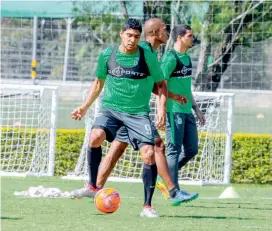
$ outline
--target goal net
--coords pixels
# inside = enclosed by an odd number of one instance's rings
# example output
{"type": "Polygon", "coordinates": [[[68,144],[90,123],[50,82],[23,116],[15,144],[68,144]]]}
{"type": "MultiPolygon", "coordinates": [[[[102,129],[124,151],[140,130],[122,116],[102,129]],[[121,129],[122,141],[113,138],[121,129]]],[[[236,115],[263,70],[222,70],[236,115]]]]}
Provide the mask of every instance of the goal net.
{"type": "Polygon", "coordinates": [[[56,127],[56,116],[58,97],[58,87],[23,85],[18,85],[0,84],[0,126],[1,130],[0,134],[1,152],[1,160],[0,175],[13,176],[25,176],[29,175],[46,176],[54,176],[54,166],[56,127]]]}
{"type": "MultiPolygon", "coordinates": [[[[195,92],[194,95],[196,101],[206,118],[206,124],[201,127],[197,121],[199,140],[199,151],[197,156],[193,159],[180,171],[179,178],[181,184],[193,184],[197,185],[218,184],[230,184],[231,157],[232,137],[233,105],[233,94],[223,93],[211,93],[195,92]]],[[[140,153],[136,151],[129,145],[124,154],[120,159],[114,169],[109,180],[118,181],[122,181],[137,182],[141,180],[143,165],[140,153]]],[[[95,105],[90,109],[88,114],[85,119],[86,131],[84,142],[77,164],[73,172],[63,178],[67,179],[87,179],[88,174],[87,167],[87,149],[90,130],[96,114],[99,110],[100,100],[97,100],[95,105]]],[[[151,117],[153,121],[155,120],[156,108],[155,97],[153,96],[150,103],[151,107],[151,117]]],[[[110,143],[105,141],[102,147],[103,155],[106,155],[110,147],[110,143]]],[[[165,141],[165,131],[160,131],[161,136],[165,141]]]]}

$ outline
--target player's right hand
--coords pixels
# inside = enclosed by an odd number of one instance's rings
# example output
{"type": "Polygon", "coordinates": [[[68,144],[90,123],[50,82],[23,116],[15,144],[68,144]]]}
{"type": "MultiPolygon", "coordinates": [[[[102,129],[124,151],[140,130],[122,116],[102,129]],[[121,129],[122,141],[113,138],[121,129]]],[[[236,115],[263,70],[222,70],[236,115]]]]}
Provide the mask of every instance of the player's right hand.
{"type": "Polygon", "coordinates": [[[72,111],[71,114],[72,119],[77,120],[81,120],[87,112],[88,109],[83,107],[78,107],[72,111]]]}
{"type": "Polygon", "coordinates": [[[156,124],[157,128],[161,130],[165,130],[166,118],[166,112],[161,110],[158,110],[157,116],[156,119],[157,119],[156,124]]]}

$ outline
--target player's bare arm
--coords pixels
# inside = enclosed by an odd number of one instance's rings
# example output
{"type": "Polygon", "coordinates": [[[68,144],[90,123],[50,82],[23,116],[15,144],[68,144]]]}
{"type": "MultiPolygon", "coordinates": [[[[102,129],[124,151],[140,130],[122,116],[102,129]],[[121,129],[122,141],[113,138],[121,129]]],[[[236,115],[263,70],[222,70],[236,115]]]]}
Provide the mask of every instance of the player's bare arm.
{"type": "Polygon", "coordinates": [[[158,85],[158,93],[159,100],[156,102],[159,103],[158,108],[157,123],[157,127],[160,129],[164,129],[166,120],[166,110],[167,94],[168,92],[167,87],[165,81],[161,81],[156,83],[157,87],[158,85]]]}
{"type": "Polygon", "coordinates": [[[200,124],[201,125],[203,126],[204,125],[206,120],[204,115],[199,108],[193,96],[193,93],[192,96],[192,107],[196,114],[199,120],[200,124]]]}
{"type": "Polygon", "coordinates": [[[100,94],[103,88],[105,80],[96,78],[92,84],[90,90],[86,99],[80,107],[78,107],[71,112],[71,115],[72,119],[79,120],[80,120],[83,118],[87,111],[89,107],[90,107],[100,94]]]}
{"type": "MultiPolygon", "coordinates": [[[[168,90],[168,98],[170,98],[181,104],[187,104],[188,102],[187,98],[185,96],[178,94],[176,94],[168,90]]],[[[167,81],[165,81],[166,83],[167,85],[167,81]]]]}
{"type": "MultiPolygon", "coordinates": [[[[170,91],[168,91],[168,98],[170,98],[181,104],[187,104],[188,102],[187,98],[185,96],[178,94],[176,94],[170,91]]],[[[158,96],[158,89],[157,85],[154,85],[154,87],[152,91],[156,96],[158,96]]],[[[155,97],[157,98],[159,97],[155,97]]],[[[167,84],[167,81],[166,82],[167,84]]]]}

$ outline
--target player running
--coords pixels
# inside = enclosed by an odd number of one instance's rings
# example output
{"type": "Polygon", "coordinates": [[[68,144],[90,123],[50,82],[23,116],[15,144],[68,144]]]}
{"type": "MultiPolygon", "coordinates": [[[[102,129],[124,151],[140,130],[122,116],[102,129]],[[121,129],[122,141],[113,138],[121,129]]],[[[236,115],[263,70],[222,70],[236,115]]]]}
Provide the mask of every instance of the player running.
{"type": "Polygon", "coordinates": [[[89,177],[88,187],[74,191],[74,195],[89,196],[97,190],[96,181],[98,168],[101,160],[102,154],[101,145],[104,140],[111,142],[115,139],[117,131],[123,126],[126,127],[131,143],[135,149],[139,149],[144,163],[143,177],[145,202],[140,216],[151,217],[158,217],[156,210],[152,207],[151,202],[155,187],[157,175],[157,167],[155,162],[154,145],[154,135],[151,131],[151,124],[149,116],[149,103],[154,83],[156,83],[159,89],[160,103],[157,118],[157,126],[162,129],[165,125],[165,106],[167,98],[167,91],[156,55],[138,46],[142,29],[140,22],[135,19],[128,19],[120,33],[121,41],[120,47],[111,46],[103,50],[99,55],[96,73],[96,78],[91,88],[87,98],[81,107],[77,108],[71,113],[73,119],[81,119],[86,113],[88,109],[99,95],[104,87],[104,93],[102,103],[102,108],[96,118],[91,131],[87,156],[88,161],[89,177]]]}

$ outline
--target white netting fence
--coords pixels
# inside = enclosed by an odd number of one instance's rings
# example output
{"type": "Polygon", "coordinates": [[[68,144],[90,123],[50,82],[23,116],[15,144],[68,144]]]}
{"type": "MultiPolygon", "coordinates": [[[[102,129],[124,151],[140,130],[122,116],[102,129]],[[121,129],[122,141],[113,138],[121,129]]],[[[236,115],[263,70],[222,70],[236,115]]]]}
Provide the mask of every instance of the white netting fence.
{"type": "MultiPolygon", "coordinates": [[[[11,83],[18,86],[24,82],[32,84],[31,75],[32,61],[36,59],[37,84],[60,85],[60,103],[58,109],[59,114],[57,124],[58,128],[69,129],[82,129],[84,124],[77,121],[72,121],[69,115],[74,108],[81,104],[82,91],[88,88],[93,79],[99,52],[106,46],[120,43],[119,32],[126,16],[139,18],[143,22],[152,17],[159,17],[165,22],[169,30],[176,24],[184,23],[191,25],[195,37],[194,46],[188,51],[192,58],[193,70],[193,88],[197,91],[203,91],[232,92],[236,94],[235,101],[234,119],[235,123],[234,133],[259,134],[272,134],[271,118],[272,114],[271,96],[272,92],[272,35],[271,31],[272,27],[271,1],[263,0],[253,1],[215,1],[193,0],[186,1],[176,0],[168,1],[146,0],[113,2],[105,1],[73,1],[60,3],[51,1],[17,1],[15,5],[10,1],[2,1],[1,10],[1,83],[11,83]],[[65,4],[65,10],[71,6],[67,14],[63,14],[65,4]]],[[[232,171],[232,179],[236,181],[236,175],[239,175],[239,182],[253,182],[263,176],[271,180],[271,149],[267,137],[247,139],[246,143],[242,137],[235,141],[233,152],[234,160],[233,165],[236,171],[232,171]]],[[[64,175],[75,167],[72,160],[78,156],[78,151],[75,147],[74,135],[65,134],[68,140],[66,146],[62,142],[56,150],[56,175],[64,175]]],[[[5,139],[1,139],[1,152],[9,153],[10,159],[5,153],[3,165],[11,171],[18,169],[27,169],[26,159],[21,156],[17,150],[13,156],[4,143],[5,139]],[[22,160],[18,167],[13,166],[15,156],[22,160]]],[[[167,49],[173,48],[170,39],[166,46],[162,46],[159,52],[159,56],[167,49]]],[[[119,167],[125,170],[132,169],[125,160],[119,167]]],[[[139,162],[132,154],[128,154],[127,161],[139,162]]],[[[24,140],[16,131],[9,141],[19,137],[24,140]]],[[[124,173],[117,168],[114,173],[118,176],[124,173]]],[[[78,172],[83,171],[81,166],[77,164],[78,172]]],[[[32,153],[33,145],[27,150],[32,153]]],[[[3,138],[8,133],[2,133],[3,138]]],[[[9,126],[14,126],[12,121],[9,126]]],[[[85,158],[81,153],[80,158],[85,158]]],[[[60,136],[64,136],[61,131],[60,136]]],[[[16,150],[14,144],[11,145],[16,150]]]]}
{"type": "Polygon", "coordinates": [[[55,134],[56,124],[57,92],[57,87],[23,86],[5,85],[1,85],[0,90],[0,123],[1,131],[0,135],[1,147],[1,175],[14,175],[16,176],[29,174],[44,175],[54,175],[55,134]]]}
{"type": "MultiPolygon", "coordinates": [[[[205,126],[202,127],[198,125],[199,137],[199,154],[182,169],[179,179],[184,183],[193,184],[218,184],[229,183],[231,160],[231,146],[233,102],[233,94],[203,93],[195,93],[195,98],[200,108],[205,114],[207,120],[205,126]]],[[[122,181],[140,181],[141,179],[143,164],[140,153],[129,146],[124,154],[118,162],[111,175],[111,180],[122,181]]],[[[77,164],[73,172],[64,178],[83,179],[87,178],[87,161],[86,154],[91,127],[94,120],[95,115],[98,111],[99,107],[99,100],[96,104],[91,108],[88,115],[85,120],[86,128],[85,138],[77,164]]],[[[152,111],[150,115],[153,121],[155,120],[155,114],[156,110],[155,105],[155,98],[153,97],[151,101],[151,109],[152,111]]],[[[108,142],[104,142],[102,147],[104,156],[108,152],[110,145],[108,142]]],[[[165,139],[165,133],[161,132],[162,139],[165,139]]]]}

